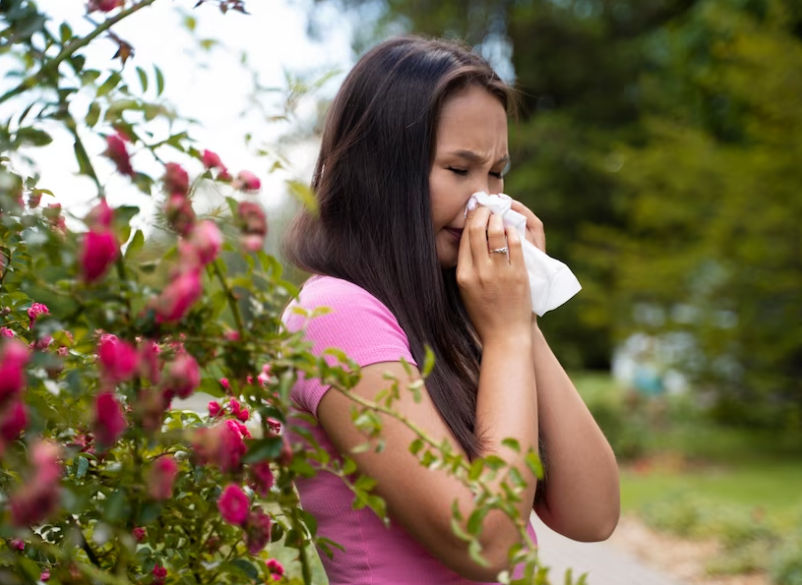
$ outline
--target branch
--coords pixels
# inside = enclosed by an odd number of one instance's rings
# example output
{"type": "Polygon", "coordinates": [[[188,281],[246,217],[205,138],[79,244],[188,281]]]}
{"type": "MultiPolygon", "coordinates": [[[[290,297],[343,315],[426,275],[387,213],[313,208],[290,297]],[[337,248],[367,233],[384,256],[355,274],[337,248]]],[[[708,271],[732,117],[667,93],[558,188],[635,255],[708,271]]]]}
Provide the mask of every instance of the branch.
{"type": "Polygon", "coordinates": [[[152,4],[157,0],[142,0],[141,2],[123,10],[117,15],[106,20],[93,31],[85,37],[76,39],[67,44],[58,55],[40,68],[38,72],[28,77],[13,89],[0,96],[0,104],[12,98],[37,85],[41,82],[64,61],[80,49],[86,46],[117,23],[145,7],[152,4]]]}

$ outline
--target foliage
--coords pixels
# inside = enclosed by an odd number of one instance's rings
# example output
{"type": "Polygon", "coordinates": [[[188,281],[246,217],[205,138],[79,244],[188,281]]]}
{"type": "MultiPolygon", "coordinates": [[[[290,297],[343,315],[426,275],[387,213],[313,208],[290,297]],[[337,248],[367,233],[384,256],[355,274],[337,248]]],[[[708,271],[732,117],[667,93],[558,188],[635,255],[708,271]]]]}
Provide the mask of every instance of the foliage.
{"type": "MultiPolygon", "coordinates": [[[[332,458],[290,414],[290,390],[299,375],[315,377],[355,400],[354,423],[366,436],[365,448],[381,449],[381,414],[399,419],[418,435],[410,448],[428,468],[459,477],[475,493],[476,507],[466,519],[454,512],[453,525],[478,563],[484,562],[478,538],[487,512],[499,509],[514,520],[527,547],[511,551],[511,560],[527,565],[522,583],[549,583],[515,506],[525,486],[520,472],[495,456],[469,462],[431,438],[391,408],[403,390],[420,397],[423,380],[405,389],[394,379],[374,403],[350,392],[359,377],[359,367],[336,349],[314,356],[301,331],[292,334],[282,326],[281,314],[297,290],[283,278],[280,263],[262,250],[269,223],[255,196],[262,181],[246,169],[233,174],[214,151],[196,149],[188,129],[171,134],[166,130],[191,125],[161,99],[165,76],[136,68],[138,86],[126,83],[123,69],[133,58],[133,47],[113,32],[114,26],[157,0],[92,0],[87,7],[90,32],[77,35],[66,21],[56,28],[31,0],[3,0],[0,11],[5,26],[0,54],[18,64],[16,86],[0,97],[0,102],[20,106],[0,128],[0,433],[0,579],[4,583],[251,583],[255,581],[312,582],[308,548],[332,552],[338,545],[316,534],[316,519],[301,509],[292,481],[325,470],[338,476],[353,490],[355,508],[368,506],[386,519],[384,504],[350,458],[332,458]],[[90,178],[98,191],[94,207],[82,218],[67,217],[58,203],[42,203],[59,192],[39,183],[34,148],[50,143],[53,127],[68,131],[80,173],[90,178]],[[139,209],[128,205],[111,208],[99,164],[108,164],[159,203],[159,221],[150,235],[130,226],[139,209]],[[105,71],[88,68],[82,50],[103,34],[117,44],[115,62],[105,71]],[[212,217],[198,217],[193,204],[200,187],[214,183],[224,200],[212,217]],[[301,571],[286,571],[264,548],[272,540],[293,551],[301,571]],[[175,401],[201,393],[215,397],[204,413],[182,409],[175,401]],[[157,179],[137,170],[148,155],[163,171],[157,179]],[[99,136],[106,142],[102,156],[85,145],[99,136]],[[76,112],[76,95],[90,98],[89,110],[76,112]],[[289,428],[307,440],[291,444],[289,428]],[[500,477],[500,492],[488,485],[500,477]]],[[[221,12],[246,10],[242,0],[209,0],[194,7],[218,6],[221,12]]],[[[530,452],[526,462],[535,473],[541,469],[536,453],[530,452]]],[[[309,198],[302,185],[292,185],[301,198],[309,198]]],[[[430,372],[434,361],[428,358],[424,376],[430,372]]]]}

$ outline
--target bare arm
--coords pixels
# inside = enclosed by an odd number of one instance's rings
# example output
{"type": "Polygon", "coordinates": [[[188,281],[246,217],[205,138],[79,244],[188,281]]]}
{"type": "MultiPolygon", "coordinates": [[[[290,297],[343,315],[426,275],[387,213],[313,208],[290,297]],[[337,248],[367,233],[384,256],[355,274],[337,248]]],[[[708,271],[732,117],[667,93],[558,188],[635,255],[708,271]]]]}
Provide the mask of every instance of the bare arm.
{"type": "Polygon", "coordinates": [[[538,515],[550,528],[574,540],[589,542],[605,540],[611,535],[617,524],[620,512],[619,477],[615,456],[610,446],[569,377],[552,351],[539,327],[533,324],[533,359],[537,382],[540,427],[548,462],[548,480],[544,486],[544,497],[537,502],[535,509],[538,515]]]}

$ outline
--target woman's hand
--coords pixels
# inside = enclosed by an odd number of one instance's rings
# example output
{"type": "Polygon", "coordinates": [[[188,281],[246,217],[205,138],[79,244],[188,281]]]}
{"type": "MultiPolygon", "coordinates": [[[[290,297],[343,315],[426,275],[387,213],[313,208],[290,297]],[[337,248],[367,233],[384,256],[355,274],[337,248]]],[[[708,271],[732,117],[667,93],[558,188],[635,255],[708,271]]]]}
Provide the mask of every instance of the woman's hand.
{"type": "Polygon", "coordinates": [[[486,208],[481,207],[468,213],[460,246],[457,268],[457,280],[467,312],[484,345],[490,340],[511,338],[520,334],[530,335],[530,317],[532,311],[528,277],[525,267],[521,240],[516,229],[505,230],[500,216],[494,215],[486,208]],[[508,247],[508,254],[490,252],[504,247],[508,247]]]}
{"type": "Polygon", "coordinates": [[[546,241],[543,223],[534,213],[521,203],[513,199],[511,209],[525,216],[526,218],[526,239],[533,244],[544,253],[546,252],[546,241]]]}

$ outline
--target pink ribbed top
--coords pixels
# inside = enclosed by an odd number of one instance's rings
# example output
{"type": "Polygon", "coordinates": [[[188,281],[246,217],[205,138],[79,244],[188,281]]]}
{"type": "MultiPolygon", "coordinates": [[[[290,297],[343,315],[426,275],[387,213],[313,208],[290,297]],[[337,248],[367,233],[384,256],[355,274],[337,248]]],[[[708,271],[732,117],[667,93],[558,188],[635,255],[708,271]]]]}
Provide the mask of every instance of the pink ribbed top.
{"type": "MultiPolygon", "coordinates": [[[[465,585],[472,583],[444,566],[394,521],[387,529],[370,509],[352,510],[353,494],[337,476],[323,472],[310,479],[297,479],[297,486],[303,508],[315,516],[318,523],[318,534],[343,545],[345,552],[333,548],[333,559],[320,550],[320,555],[331,585],[465,585]]],[[[286,310],[283,319],[290,332],[307,326],[306,338],[313,343],[313,352],[318,355],[326,348],[337,348],[342,350],[361,367],[376,363],[398,361],[402,357],[412,364],[417,365],[411,354],[407,337],[388,308],[364,289],[344,280],[323,276],[314,276],[306,282],[296,303],[308,311],[321,306],[332,308],[332,312],[308,321],[302,316],[286,310]]],[[[301,379],[292,390],[292,397],[299,410],[317,416],[318,405],[328,388],[315,379],[301,379]]],[[[339,456],[321,426],[313,426],[297,418],[294,423],[307,427],[322,447],[334,457],[339,456]]],[[[292,441],[304,441],[300,436],[294,435],[292,441]]],[[[330,363],[335,363],[334,357],[327,357],[330,363]]],[[[530,524],[530,536],[536,538],[530,524]]]]}

